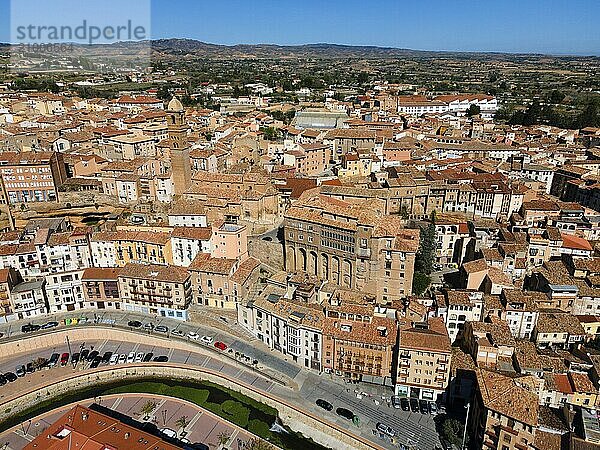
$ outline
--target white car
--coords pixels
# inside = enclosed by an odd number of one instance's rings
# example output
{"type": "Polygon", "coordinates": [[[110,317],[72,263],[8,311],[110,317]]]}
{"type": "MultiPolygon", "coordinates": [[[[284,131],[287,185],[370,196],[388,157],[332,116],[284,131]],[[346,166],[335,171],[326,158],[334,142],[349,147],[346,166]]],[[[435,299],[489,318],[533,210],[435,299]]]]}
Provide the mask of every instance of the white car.
{"type": "Polygon", "coordinates": [[[204,335],[206,336],[204,336],[201,337],[201,342],[208,345],[212,344],[213,340],[213,337],[204,335]]]}
{"type": "Polygon", "coordinates": [[[140,352],[136,354],[135,361],[136,363],[141,362],[142,362],[144,358],[144,353],[140,352]]]}
{"type": "Polygon", "coordinates": [[[175,329],[177,330],[171,330],[171,335],[182,337],[184,336],[184,333],[180,330],[175,329]]]}
{"type": "Polygon", "coordinates": [[[195,332],[191,331],[187,333],[187,337],[192,340],[198,340],[200,336],[195,332]]]}
{"type": "Polygon", "coordinates": [[[110,359],[109,361],[109,365],[116,365],[118,362],[119,358],[119,354],[113,354],[110,359]]]}
{"type": "Polygon", "coordinates": [[[134,362],[136,356],[134,352],[130,352],[127,357],[127,363],[131,363],[134,362]]]}
{"type": "Polygon", "coordinates": [[[125,354],[121,354],[119,355],[118,364],[122,364],[125,363],[127,359],[127,355],[125,354]]]}

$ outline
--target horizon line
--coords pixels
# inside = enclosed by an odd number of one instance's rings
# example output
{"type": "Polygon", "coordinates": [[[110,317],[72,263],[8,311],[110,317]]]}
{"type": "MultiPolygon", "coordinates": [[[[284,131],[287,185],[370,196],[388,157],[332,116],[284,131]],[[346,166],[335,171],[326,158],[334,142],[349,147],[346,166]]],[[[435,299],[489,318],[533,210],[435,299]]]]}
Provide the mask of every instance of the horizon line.
{"type": "MultiPolygon", "coordinates": [[[[91,44],[76,42],[68,42],[56,41],[55,43],[76,45],[84,47],[95,46],[108,46],[122,44],[136,44],[151,43],[159,41],[189,41],[209,45],[231,48],[241,46],[259,46],[286,47],[305,47],[322,45],[327,46],[335,46],[351,48],[365,48],[385,50],[393,50],[426,53],[440,53],[477,54],[527,56],[577,57],[581,57],[596,58],[600,57],[600,53],[589,53],[587,52],[575,53],[529,51],[489,50],[431,50],[373,44],[352,44],[325,42],[311,42],[287,44],[261,42],[257,43],[240,42],[232,44],[209,42],[195,38],[185,37],[163,37],[148,39],[131,41],[118,41],[107,43],[95,43],[91,44]]],[[[7,42],[0,42],[0,46],[33,45],[35,43],[28,43],[20,42],[15,43],[7,42]]]]}

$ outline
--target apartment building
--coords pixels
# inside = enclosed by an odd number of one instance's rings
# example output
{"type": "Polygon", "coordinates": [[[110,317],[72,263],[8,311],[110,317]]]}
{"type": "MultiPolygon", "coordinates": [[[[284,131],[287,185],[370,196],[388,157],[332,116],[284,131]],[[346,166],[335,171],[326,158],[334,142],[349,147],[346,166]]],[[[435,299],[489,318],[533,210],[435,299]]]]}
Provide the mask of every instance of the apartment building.
{"type": "Polygon", "coordinates": [[[82,278],[84,270],[75,270],[68,272],[53,273],[45,276],[45,289],[50,313],[73,311],[85,308],[85,302],[82,278]]]}
{"type": "Polygon", "coordinates": [[[121,297],[122,309],[183,320],[187,320],[188,316],[187,309],[193,299],[190,275],[186,269],[180,267],[164,265],[127,263],[119,272],[118,277],[119,290],[121,297]]]}
{"type": "Polygon", "coordinates": [[[129,134],[131,135],[123,135],[108,137],[105,140],[106,143],[113,146],[115,152],[124,160],[132,160],[139,157],[154,158],[157,156],[156,145],[155,139],[151,136],[129,134]]]}
{"type": "Polygon", "coordinates": [[[539,303],[547,300],[546,295],[540,292],[528,291],[523,291],[515,289],[503,289],[500,298],[504,308],[502,315],[503,320],[505,320],[509,327],[514,337],[530,339],[536,326],[539,314],[539,303]]]}
{"type": "Polygon", "coordinates": [[[468,418],[467,429],[471,437],[471,445],[475,448],[483,448],[495,450],[534,450],[534,446],[536,429],[538,425],[538,396],[518,384],[518,380],[501,374],[483,369],[477,369],[476,373],[478,389],[474,391],[475,395],[468,418]]]}
{"type": "Polygon", "coordinates": [[[435,401],[444,393],[450,380],[450,371],[452,351],[448,334],[443,319],[439,317],[430,318],[425,322],[401,322],[398,338],[398,352],[395,394],[400,396],[435,401]]]}
{"type": "Polygon", "coordinates": [[[330,146],[331,152],[331,156],[334,161],[339,162],[342,156],[348,153],[355,153],[359,150],[365,150],[372,153],[375,147],[377,135],[376,131],[363,129],[335,128],[327,132],[323,137],[323,144],[330,146]]]}
{"type": "Polygon", "coordinates": [[[223,258],[215,258],[206,253],[198,255],[188,268],[192,278],[192,288],[195,304],[222,309],[235,309],[238,303],[245,298],[253,282],[257,280],[260,262],[254,258],[248,258],[244,260],[223,258]]]}
{"type": "Polygon", "coordinates": [[[85,303],[85,308],[95,308],[99,310],[108,309],[114,309],[118,310],[122,308],[118,279],[119,269],[115,268],[100,268],[94,267],[86,269],[83,273],[82,279],[85,303]]]}
{"type": "Polygon", "coordinates": [[[323,371],[323,333],[322,329],[324,317],[323,311],[318,304],[305,302],[301,300],[284,297],[284,289],[279,293],[272,292],[264,296],[260,296],[253,301],[247,304],[240,303],[238,307],[238,323],[248,330],[270,348],[290,357],[294,362],[303,367],[318,371],[323,371]]]}
{"type": "Polygon", "coordinates": [[[444,294],[447,307],[447,311],[441,315],[444,319],[451,343],[455,341],[467,321],[473,322],[482,320],[484,309],[484,295],[482,292],[461,290],[446,290],[444,294]]]}
{"type": "Polygon", "coordinates": [[[465,256],[470,240],[470,233],[467,222],[455,223],[440,221],[436,221],[435,225],[436,233],[436,262],[440,264],[445,264],[454,263],[461,264],[465,256]]]}
{"type": "Polygon", "coordinates": [[[332,159],[332,151],[330,146],[322,143],[313,143],[309,144],[300,144],[294,149],[287,151],[283,154],[283,165],[295,167],[296,173],[308,176],[316,176],[322,174],[327,168],[332,159]]]}
{"type": "Polygon", "coordinates": [[[7,203],[6,194],[9,204],[33,202],[53,202],[58,201],[58,189],[67,178],[65,167],[62,154],[55,152],[30,151],[20,153],[4,152],[0,154],[0,174],[7,194],[0,193],[3,204],[7,203]]]}
{"type": "Polygon", "coordinates": [[[364,381],[391,386],[394,373],[392,361],[397,338],[397,326],[395,320],[383,317],[347,314],[345,319],[340,313],[337,317],[328,313],[323,324],[323,367],[324,371],[355,380],[364,381]]]}
{"type": "Polygon", "coordinates": [[[303,271],[344,287],[376,294],[378,302],[388,302],[404,298],[411,294],[415,255],[419,244],[419,230],[404,229],[402,218],[383,214],[377,209],[377,203],[372,202],[352,203],[327,197],[308,191],[287,211],[284,222],[285,260],[286,271],[303,271]]]}
{"type": "Polygon", "coordinates": [[[213,233],[211,228],[205,227],[196,227],[178,226],[173,228],[171,235],[171,246],[173,258],[172,263],[177,266],[188,267],[199,253],[212,253],[213,245],[212,241],[213,233]]]}
{"type": "Polygon", "coordinates": [[[45,280],[41,279],[40,280],[26,281],[21,282],[12,287],[10,294],[10,299],[16,319],[25,319],[43,315],[47,313],[48,305],[46,297],[45,280]]]}
{"type": "Polygon", "coordinates": [[[152,264],[173,264],[171,233],[166,231],[153,231],[119,230],[117,231],[106,231],[94,233],[91,238],[90,245],[95,267],[123,267],[129,263],[152,264]]]}

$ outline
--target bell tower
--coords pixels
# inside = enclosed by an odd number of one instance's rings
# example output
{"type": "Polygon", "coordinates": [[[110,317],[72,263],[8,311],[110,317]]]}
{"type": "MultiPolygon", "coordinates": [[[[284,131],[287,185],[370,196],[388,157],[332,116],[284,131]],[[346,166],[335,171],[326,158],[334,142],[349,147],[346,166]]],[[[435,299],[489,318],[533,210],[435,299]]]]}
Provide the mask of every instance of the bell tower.
{"type": "Polygon", "coordinates": [[[180,101],[174,96],[167,106],[167,119],[169,147],[172,175],[174,186],[175,195],[182,195],[191,183],[192,169],[191,171],[190,148],[187,138],[188,128],[185,119],[185,111],[180,101]]]}

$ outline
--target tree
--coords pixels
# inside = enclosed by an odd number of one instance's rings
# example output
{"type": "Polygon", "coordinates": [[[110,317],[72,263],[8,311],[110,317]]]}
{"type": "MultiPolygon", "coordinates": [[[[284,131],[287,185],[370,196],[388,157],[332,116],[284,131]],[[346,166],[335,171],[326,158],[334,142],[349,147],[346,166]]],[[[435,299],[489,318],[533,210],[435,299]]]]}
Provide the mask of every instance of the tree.
{"type": "Polygon", "coordinates": [[[261,130],[264,134],[264,139],[272,141],[276,140],[279,136],[279,130],[273,127],[266,127],[261,129],[261,130]]]}
{"type": "Polygon", "coordinates": [[[442,435],[452,444],[457,446],[461,446],[462,442],[463,428],[463,424],[459,420],[451,418],[446,418],[442,425],[442,435]]]}
{"type": "Polygon", "coordinates": [[[412,288],[413,294],[419,296],[423,294],[431,284],[431,278],[427,275],[420,272],[415,272],[413,278],[412,288]]]}
{"type": "Polygon", "coordinates": [[[556,90],[553,90],[550,94],[548,98],[549,103],[556,104],[561,104],[565,97],[565,94],[560,91],[556,90]]]}
{"type": "Polygon", "coordinates": [[[223,446],[227,444],[231,437],[229,433],[225,432],[222,432],[218,435],[219,445],[223,446]]]}
{"type": "Polygon", "coordinates": [[[480,114],[481,110],[481,109],[478,105],[474,104],[471,104],[469,108],[466,112],[466,115],[470,117],[475,116],[480,114]]]}
{"type": "Polygon", "coordinates": [[[245,448],[249,450],[273,450],[277,447],[259,438],[254,438],[246,442],[246,444],[245,448]]]}
{"type": "Polygon", "coordinates": [[[140,414],[144,416],[148,416],[156,409],[157,405],[156,401],[148,400],[142,407],[140,411],[140,414]]]}
{"type": "Polygon", "coordinates": [[[419,248],[416,255],[415,266],[416,271],[428,275],[433,271],[433,265],[435,260],[436,244],[435,217],[435,213],[432,212],[431,220],[427,227],[421,227],[419,248]]]}
{"type": "Polygon", "coordinates": [[[175,423],[176,426],[182,429],[182,433],[185,433],[185,429],[189,424],[189,422],[187,416],[181,416],[175,423]]]}

